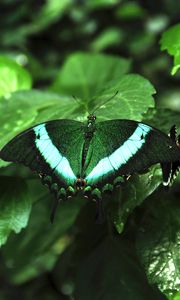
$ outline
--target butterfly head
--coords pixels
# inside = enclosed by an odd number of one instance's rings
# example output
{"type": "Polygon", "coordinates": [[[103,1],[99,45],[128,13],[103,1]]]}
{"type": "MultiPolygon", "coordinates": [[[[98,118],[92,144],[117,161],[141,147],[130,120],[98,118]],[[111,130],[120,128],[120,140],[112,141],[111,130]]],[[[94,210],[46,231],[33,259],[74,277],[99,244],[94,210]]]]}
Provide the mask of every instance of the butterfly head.
{"type": "Polygon", "coordinates": [[[84,189],[86,185],[86,181],[82,178],[77,178],[76,183],[76,189],[79,191],[84,189]]]}
{"type": "Polygon", "coordinates": [[[87,118],[89,122],[90,121],[91,122],[96,120],[96,116],[93,114],[89,114],[87,118]]]}

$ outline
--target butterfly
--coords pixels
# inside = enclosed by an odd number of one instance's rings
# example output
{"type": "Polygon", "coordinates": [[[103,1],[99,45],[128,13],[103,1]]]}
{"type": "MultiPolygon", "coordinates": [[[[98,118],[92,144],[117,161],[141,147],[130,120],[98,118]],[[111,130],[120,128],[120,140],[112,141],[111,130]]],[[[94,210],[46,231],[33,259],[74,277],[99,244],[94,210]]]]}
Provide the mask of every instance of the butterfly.
{"type": "Polygon", "coordinates": [[[133,174],[142,172],[157,163],[161,164],[164,185],[169,185],[176,174],[180,166],[180,145],[175,126],[172,127],[168,136],[159,130],[148,125],[137,121],[119,119],[97,122],[95,114],[88,114],[87,122],[83,123],[78,121],[66,119],[48,121],[37,125],[19,134],[4,146],[0,152],[0,158],[6,161],[21,163],[29,167],[40,175],[43,183],[47,185],[52,193],[54,193],[56,201],[52,214],[53,220],[56,207],[59,200],[70,198],[80,192],[86,197],[92,197],[98,204],[99,219],[102,215],[102,197],[103,193],[113,190],[114,186],[119,185],[133,174]]]}

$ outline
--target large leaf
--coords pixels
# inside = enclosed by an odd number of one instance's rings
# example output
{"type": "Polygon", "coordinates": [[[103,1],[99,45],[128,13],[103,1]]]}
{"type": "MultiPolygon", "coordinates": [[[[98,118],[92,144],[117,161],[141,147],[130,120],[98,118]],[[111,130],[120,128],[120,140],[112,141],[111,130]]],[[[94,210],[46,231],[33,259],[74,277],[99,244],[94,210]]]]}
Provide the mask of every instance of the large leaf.
{"type": "Polygon", "coordinates": [[[118,232],[121,233],[123,230],[128,217],[133,211],[137,206],[141,205],[146,198],[154,192],[161,183],[162,182],[162,178],[160,169],[156,166],[150,169],[146,174],[140,175],[134,175],[120,191],[120,197],[119,196],[118,198],[118,202],[116,203],[115,212],[114,223],[118,232]],[[119,201],[119,197],[121,200],[122,201],[119,201]]]}
{"type": "Polygon", "coordinates": [[[123,75],[120,79],[111,81],[107,83],[105,87],[94,96],[95,100],[91,102],[92,109],[98,107],[96,113],[99,120],[110,119],[123,119],[142,120],[142,115],[147,111],[149,107],[154,107],[154,101],[152,96],[155,92],[154,88],[148,80],[141,76],[136,74],[131,74],[129,75],[123,75]]]}
{"type": "Polygon", "coordinates": [[[137,248],[139,257],[146,270],[149,280],[153,284],[157,284],[160,289],[171,299],[180,289],[180,221],[179,214],[180,216],[179,197],[174,197],[172,193],[162,192],[161,190],[161,198],[158,193],[157,196],[152,198],[143,217],[137,237],[137,248]]]}
{"type": "MultiPolygon", "coordinates": [[[[66,107],[65,105],[57,106],[42,112],[44,116],[47,112],[48,119],[50,118],[53,119],[61,117],[73,118],[82,121],[86,121],[86,118],[89,113],[95,113],[97,116],[97,121],[100,121],[110,119],[125,119],[142,120],[143,116],[147,111],[149,107],[154,107],[154,101],[152,96],[155,92],[154,88],[148,80],[143,77],[139,75],[133,74],[121,76],[119,79],[109,81],[97,92],[93,91],[94,95],[92,101],[82,99],[75,103],[71,96],[70,97],[66,107]]],[[[90,90],[91,88],[86,82],[86,88],[90,90]]],[[[80,82],[79,84],[79,90],[83,89],[83,84],[80,89],[80,82]]]]}
{"type": "Polygon", "coordinates": [[[144,300],[147,293],[147,299],[165,299],[162,294],[148,284],[144,271],[139,264],[135,252],[134,239],[133,235],[117,236],[111,228],[110,223],[106,222],[101,225],[93,223],[94,209],[94,203],[90,202],[81,210],[76,223],[77,233],[73,243],[60,257],[53,272],[53,279],[58,289],[70,297],[77,299],[114,299],[130,299],[144,300]]]}
{"type": "MultiPolygon", "coordinates": [[[[64,235],[68,229],[72,226],[80,210],[84,203],[84,201],[75,198],[66,202],[61,203],[58,208],[56,214],[55,219],[53,224],[50,223],[50,215],[52,207],[52,203],[49,202],[49,199],[55,200],[48,193],[33,205],[32,213],[26,231],[22,232],[18,235],[12,235],[8,242],[3,249],[3,255],[4,259],[7,264],[7,272],[10,279],[15,283],[21,283],[39,275],[40,274],[52,268],[59,255],[63,250],[71,241],[72,237],[68,235],[64,235]],[[11,264],[9,267],[8,261],[11,260],[11,264]]],[[[36,199],[38,195],[34,194],[36,199]]]]}
{"type": "Polygon", "coordinates": [[[111,299],[116,300],[122,299],[131,300],[145,300],[143,299],[152,300],[165,299],[165,297],[156,289],[148,285],[146,278],[142,270],[138,264],[134,255],[133,247],[127,242],[120,240],[106,238],[101,244],[96,247],[93,252],[87,255],[80,263],[77,269],[75,284],[75,299],[82,300],[100,299],[107,300],[111,299]]]}
{"type": "Polygon", "coordinates": [[[180,67],[180,24],[176,24],[178,25],[173,26],[163,33],[160,43],[161,43],[161,50],[167,50],[170,55],[174,56],[174,66],[172,69],[172,75],[174,75],[180,67]]]}
{"type": "MultiPolygon", "coordinates": [[[[0,104],[1,121],[0,124],[0,147],[4,146],[7,142],[19,133],[26,129],[26,128],[30,127],[38,122],[49,120],[51,115],[49,111],[53,106],[53,113],[57,112],[56,104],[59,108],[58,112],[59,112],[58,118],[65,117],[70,113],[70,107],[73,107],[70,103],[69,98],[52,93],[48,92],[43,92],[35,90],[27,91],[16,92],[12,93],[8,99],[4,98],[1,99],[0,104]],[[40,113],[41,118],[37,119],[36,118],[40,113]]],[[[76,105],[73,109],[77,106],[71,96],[71,101],[76,105]]],[[[1,167],[4,163],[0,160],[1,167]]]]}
{"type": "Polygon", "coordinates": [[[128,72],[130,64],[128,60],[121,58],[115,57],[108,55],[97,54],[79,53],[70,55],[62,68],[59,73],[55,81],[52,86],[53,91],[75,96],[87,101],[87,100],[91,100],[94,95],[95,95],[97,90],[102,89],[109,81],[114,79],[118,79],[124,74],[128,72]]]}
{"type": "MultiPolygon", "coordinates": [[[[9,99],[2,98],[0,102],[1,121],[0,140],[0,147],[1,147],[20,132],[40,122],[61,118],[67,118],[85,121],[89,110],[92,111],[99,106],[97,113],[98,120],[119,118],[141,120],[143,115],[148,109],[154,105],[152,95],[154,92],[153,86],[144,78],[138,75],[124,75],[121,79],[112,81],[100,92],[94,96],[94,100],[88,104],[84,99],[81,103],[76,103],[72,96],[61,96],[58,94],[33,90],[13,93],[9,99]],[[111,96],[112,99],[106,103],[105,103],[111,96]],[[113,96],[116,91],[119,92],[113,97],[113,96]]],[[[86,86],[88,89],[88,82],[86,86]]],[[[3,165],[2,160],[0,164],[3,165]]]]}
{"type": "Polygon", "coordinates": [[[9,58],[4,56],[0,56],[0,96],[6,95],[9,96],[9,94],[15,91],[20,90],[25,90],[30,89],[32,84],[32,80],[29,73],[14,61],[9,58]]]}
{"type": "MultiPolygon", "coordinates": [[[[26,227],[28,221],[31,208],[31,200],[29,196],[27,186],[24,180],[17,177],[2,177],[1,175],[0,182],[1,182],[0,189],[0,193],[1,197],[0,202],[0,246],[4,244],[12,231],[16,233],[20,232],[22,228],[26,227]]],[[[12,249],[14,250],[14,246],[12,249]]]]}

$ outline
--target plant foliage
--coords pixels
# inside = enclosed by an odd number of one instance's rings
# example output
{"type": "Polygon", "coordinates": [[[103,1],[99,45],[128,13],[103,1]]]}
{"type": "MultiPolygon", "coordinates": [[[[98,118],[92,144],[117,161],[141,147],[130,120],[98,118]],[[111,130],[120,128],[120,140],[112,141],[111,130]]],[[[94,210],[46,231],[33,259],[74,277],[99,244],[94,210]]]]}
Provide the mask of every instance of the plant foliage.
{"type": "MultiPolygon", "coordinates": [[[[22,3],[3,0],[1,6],[6,13],[6,18],[2,16],[0,57],[0,148],[17,134],[34,125],[49,120],[65,118],[86,122],[88,114],[95,111],[98,120],[119,119],[130,119],[144,122],[158,128],[168,134],[170,127],[175,124],[180,131],[180,94],[177,71],[180,64],[179,47],[180,25],[170,26],[178,17],[179,3],[164,1],[164,5],[158,3],[161,13],[157,14],[149,1],[145,4],[140,1],[113,1],[101,0],[85,1],[81,4],[70,0],[48,0],[41,4],[31,0],[22,3]],[[169,73],[170,63],[167,55],[160,52],[159,45],[161,35],[161,50],[167,50],[169,54],[174,56],[173,78],[169,73]]],[[[53,201],[53,197],[41,183],[37,175],[22,166],[7,163],[0,160],[0,223],[1,269],[0,298],[4,300],[13,300],[15,292],[23,299],[48,299],[80,300],[97,299],[158,300],[162,299],[180,300],[180,208],[179,204],[180,190],[180,175],[167,193],[162,186],[162,175],[159,165],[153,166],[142,174],[132,176],[127,183],[113,192],[113,196],[103,198],[107,219],[101,226],[94,222],[95,204],[80,197],[76,197],[59,205],[53,226],[49,221],[53,201]]]]}

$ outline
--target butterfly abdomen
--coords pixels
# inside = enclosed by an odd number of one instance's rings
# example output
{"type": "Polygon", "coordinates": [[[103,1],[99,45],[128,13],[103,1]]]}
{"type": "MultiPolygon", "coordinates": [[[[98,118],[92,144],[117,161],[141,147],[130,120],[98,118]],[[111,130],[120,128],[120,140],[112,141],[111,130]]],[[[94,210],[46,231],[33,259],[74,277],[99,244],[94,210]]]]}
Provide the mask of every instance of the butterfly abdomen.
{"type": "MultiPolygon", "coordinates": [[[[85,127],[84,136],[84,143],[82,153],[82,170],[86,169],[90,161],[91,154],[89,150],[89,147],[93,137],[94,133],[96,129],[95,125],[96,117],[93,115],[89,115],[88,117],[88,121],[85,127]],[[86,156],[89,155],[89,157],[86,156]]],[[[82,173],[83,175],[83,170],[82,173]]]]}

